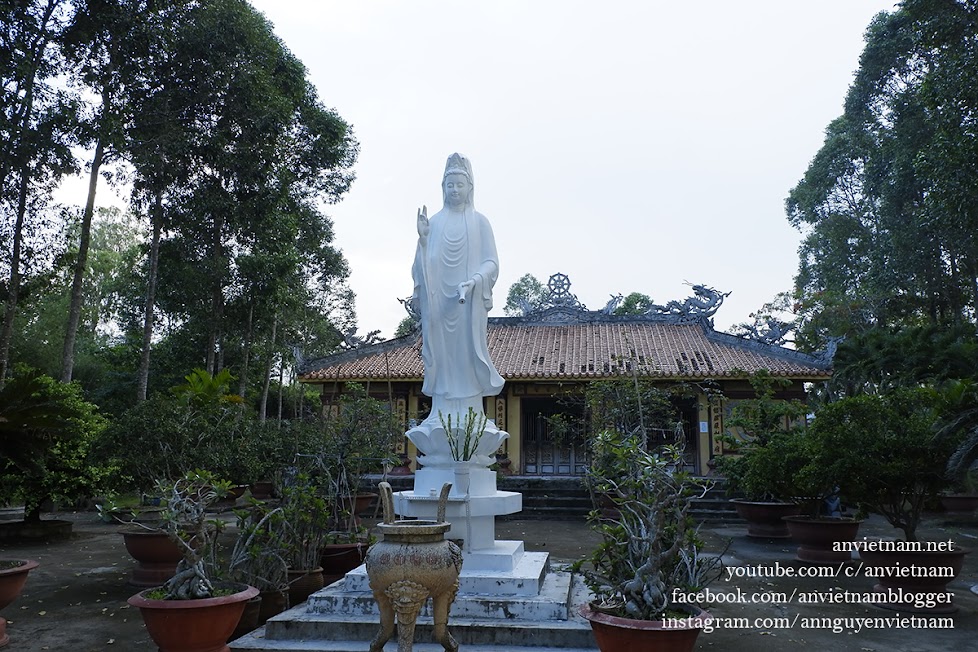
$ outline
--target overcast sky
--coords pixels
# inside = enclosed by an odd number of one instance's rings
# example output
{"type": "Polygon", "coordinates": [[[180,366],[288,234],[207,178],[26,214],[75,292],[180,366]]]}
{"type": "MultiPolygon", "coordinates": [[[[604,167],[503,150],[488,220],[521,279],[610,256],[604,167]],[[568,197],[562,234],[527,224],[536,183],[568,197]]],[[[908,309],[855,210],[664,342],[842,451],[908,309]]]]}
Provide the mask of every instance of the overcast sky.
{"type": "Polygon", "coordinates": [[[501,266],[492,315],[501,315],[508,287],[526,272],[545,282],[553,272],[568,274],[577,297],[591,309],[601,308],[614,293],[644,292],[660,303],[692,295],[686,282],[706,284],[732,293],[714,319],[719,330],[749,319],[750,313],[793,284],[800,236],[785,219],[784,200],[823,142],[825,126],[841,113],[843,100],[857,67],[865,30],[874,14],[895,8],[884,0],[701,0],[697,2],[536,0],[415,0],[409,1],[253,0],[289,49],[305,64],[324,104],[352,124],[361,146],[355,184],[341,203],[326,209],[335,221],[336,241],[350,262],[361,333],[378,328],[389,338],[405,313],[396,299],[412,293],[410,270],[416,244],[416,210],[425,203],[431,215],[442,207],[440,183],[447,155],[457,151],[469,157],[474,167],[476,209],[488,217],[494,230],[501,266]]]}

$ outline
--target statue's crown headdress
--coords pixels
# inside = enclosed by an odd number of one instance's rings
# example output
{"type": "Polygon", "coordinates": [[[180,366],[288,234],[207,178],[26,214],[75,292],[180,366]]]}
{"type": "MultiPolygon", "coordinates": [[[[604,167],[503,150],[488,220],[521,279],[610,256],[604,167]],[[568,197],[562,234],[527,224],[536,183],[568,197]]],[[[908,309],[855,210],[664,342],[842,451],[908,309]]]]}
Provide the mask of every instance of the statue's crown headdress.
{"type": "Polygon", "coordinates": [[[453,153],[448,159],[443,177],[444,178],[451,174],[459,174],[464,175],[472,184],[472,179],[471,174],[467,160],[458,153],[453,153]]]}

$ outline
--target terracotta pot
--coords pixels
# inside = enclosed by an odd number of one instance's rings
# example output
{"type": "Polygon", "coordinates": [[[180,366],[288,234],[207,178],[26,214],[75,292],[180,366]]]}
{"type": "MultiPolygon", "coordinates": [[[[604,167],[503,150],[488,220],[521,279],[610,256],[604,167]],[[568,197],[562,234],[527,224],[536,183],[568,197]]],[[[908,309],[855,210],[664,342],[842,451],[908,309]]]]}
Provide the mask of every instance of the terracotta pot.
{"type": "Polygon", "coordinates": [[[614,616],[594,610],[590,604],[584,604],[580,609],[581,616],[590,622],[600,652],[688,652],[694,649],[697,638],[704,625],[713,619],[709,612],[693,607],[689,616],[677,623],[661,620],[636,620],[614,616]]]}
{"type": "Polygon", "coordinates": [[[138,587],[156,587],[161,585],[173,576],[177,565],[183,555],[181,548],[163,531],[134,528],[121,531],[127,551],[138,563],[131,573],[128,584],[138,587]]]}
{"type": "Polygon", "coordinates": [[[311,594],[323,588],[324,584],[323,571],[322,567],[318,567],[310,570],[306,569],[288,569],[289,589],[289,605],[293,607],[306,601],[311,594]]]}
{"type": "Polygon", "coordinates": [[[155,600],[146,597],[147,589],[129,598],[128,603],[140,609],[147,631],[161,652],[231,652],[226,643],[239,622],[247,601],[258,595],[258,589],[245,585],[231,585],[241,589],[232,595],[203,599],[181,600],[155,600]]]}
{"type": "Polygon", "coordinates": [[[974,512],[978,507],[978,495],[972,494],[948,494],[940,496],[940,500],[946,512],[957,514],[969,514],[974,512]]]}
{"type": "MultiPolygon", "coordinates": [[[[867,568],[867,574],[871,573],[870,569],[884,568],[888,569],[912,567],[919,570],[903,571],[915,577],[874,577],[878,581],[873,590],[899,595],[900,590],[904,596],[919,593],[947,593],[947,587],[961,572],[965,555],[971,553],[969,549],[958,547],[948,551],[860,550],[860,557],[867,568]]],[[[884,608],[913,613],[941,614],[954,613],[959,609],[953,602],[937,604],[931,606],[914,604],[912,596],[907,600],[901,600],[876,605],[884,608]]],[[[904,547],[907,542],[892,542],[904,547]]],[[[927,543],[922,541],[921,546],[927,547],[927,543]]]]}
{"type": "Polygon", "coordinates": [[[289,608],[289,596],[288,591],[262,591],[260,594],[262,598],[258,616],[258,626],[264,625],[267,620],[272,617],[281,613],[289,608]]]}
{"type": "Polygon", "coordinates": [[[733,499],[731,501],[740,517],[747,521],[748,527],[747,536],[761,538],[773,538],[784,539],[791,538],[786,524],[782,519],[786,516],[793,516],[799,514],[802,507],[795,503],[752,501],[733,499]]]}
{"type": "Polygon", "coordinates": [[[850,561],[852,557],[851,552],[834,550],[837,543],[855,541],[862,520],[838,517],[787,516],[783,518],[786,524],[792,539],[799,544],[795,557],[800,561],[815,563],[842,563],[850,561]]]}
{"type": "MultiPolygon", "coordinates": [[[[20,594],[25,584],[30,571],[39,566],[38,562],[31,560],[11,560],[5,559],[0,561],[0,610],[11,604],[20,594]],[[7,569],[7,564],[15,564],[7,569]]],[[[0,616],[0,647],[6,646],[9,641],[9,636],[6,632],[6,620],[0,616]]]]}
{"type": "Polygon", "coordinates": [[[271,496],[274,488],[272,481],[259,481],[251,484],[250,488],[252,495],[252,497],[258,500],[266,500],[272,497],[271,496]]]}
{"type": "Polygon", "coordinates": [[[367,553],[368,544],[362,543],[334,544],[326,545],[321,554],[320,559],[323,570],[324,587],[344,578],[345,574],[363,564],[367,553]]]}
{"type": "Polygon", "coordinates": [[[259,624],[258,622],[262,597],[259,595],[252,598],[246,602],[239,621],[232,634],[228,639],[228,642],[235,640],[245,635],[258,628],[259,624]]]}

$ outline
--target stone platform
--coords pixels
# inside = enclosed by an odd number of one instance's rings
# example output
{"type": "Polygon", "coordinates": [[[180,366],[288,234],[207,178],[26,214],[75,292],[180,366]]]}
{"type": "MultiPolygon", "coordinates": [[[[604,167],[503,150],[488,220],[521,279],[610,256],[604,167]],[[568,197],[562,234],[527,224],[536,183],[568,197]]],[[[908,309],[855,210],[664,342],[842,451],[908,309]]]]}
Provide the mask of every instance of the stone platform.
{"type": "MultiPolygon", "coordinates": [[[[576,612],[587,599],[588,592],[579,579],[564,571],[547,571],[546,553],[524,553],[521,563],[541,568],[539,591],[533,595],[502,595],[472,591],[491,587],[492,580],[487,577],[460,576],[460,591],[453,605],[449,622],[449,630],[467,652],[546,652],[557,649],[573,652],[592,651],[596,649],[590,626],[576,612]]],[[[365,652],[379,628],[379,611],[368,588],[365,569],[361,566],[341,580],[311,596],[309,601],[274,617],[262,628],[229,644],[232,650],[264,650],[268,652],[284,652],[292,650],[318,650],[326,652],[365,652]]],[[[414,649],[418,652],[441,651],[441,646],[431,642],[432,625],[429,600],[418,619],[414,649]]],[[[396,650],[396,641],[392,640],[385,647],[385,652],[396,650]]]]}

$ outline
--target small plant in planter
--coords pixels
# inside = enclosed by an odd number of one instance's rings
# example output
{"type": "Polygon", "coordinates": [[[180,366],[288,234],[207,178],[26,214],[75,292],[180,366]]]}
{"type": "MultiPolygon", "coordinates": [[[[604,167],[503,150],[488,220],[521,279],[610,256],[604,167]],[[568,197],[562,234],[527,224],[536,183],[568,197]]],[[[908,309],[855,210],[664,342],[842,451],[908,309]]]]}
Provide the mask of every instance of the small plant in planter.
{"type": "Polygon", "coordinates": [[[220,650],[238,623],[246,601],[258,594],[257,588],[241,584],[215,584],[210,576],[216,567],[216,542],[219,531],[219,524],[208,517],[207,508],[215,503],[228,488],[228,483],[219,481],[210,473],[194,470],[173,483],[160,483],[159,488],[164,497],[163,527],[181,547],[183,558],[178,564],[176,572],[161,588],[144,590],[128,599],[129,604],[139,608],[148,632],[160,648],[173,652],[196,650],[220,650]]]}
{"type": "MultiPolygon", "coordinates": [[[[832,451],[834,468],[841,481],[841,492],[848,500],[859,505],[862,511],[880,514],[895,528],[902,530],[905,542],[918,542],[918,530],[925,507],[935,500],[946,484],[945,470],[948,459],[955,449],[956,441],[934,436],[939,417],[938,396],[928,387],[895,390],[879,395],[860,395],[839,400],[820,409],[810,427],[810,434],[824,451],[832,451]]],[[[954,574],[959,573],[967,550],[959,547],[947,552],[907,552],[908,546],[891,545],[894,550],[860,550],[860,556],[867,565],[889,567],[920,567],[911,578],[890,575],[880,579],[879,589],[902,589],[907,596],[920,591],[944,592],[950,580],[946,571],[935,571],[935,567],[954,569],[954,574]]],[[[919,610],[908,603],[894,603],[891,607],[911,611],[919,610]]],[[[954,611],[953,605],[941,605],[931,611],[954,611]]]]}
{"type": "Polygon", "coordinates": [[[574,570],[581,572],[594,597],[592,603],[582,608],[582,615],[591,621],[600,650],[632,649],[617,636],[664,636],[681,639],[691,649],[700,628],[710,616],[698,609],[691,613],[673,602],[674,592],[697,592],[719,575],[722,569],[721,556],[706,556],[689,513],[692,498],[707,491],[708,481],[684,473],[682,447],[666,446],[656,454],[645,452],[639,438],[608,430],[599,433],[593,438],[594,460],[585,479],[593,496],[609,495],[618,513],[613,517],[595,507],[588,520],[603,540],[590,555],[574,564],[574,570]],[[700,627],[670,627],[664,623],[668,617],[700,627]]]}

